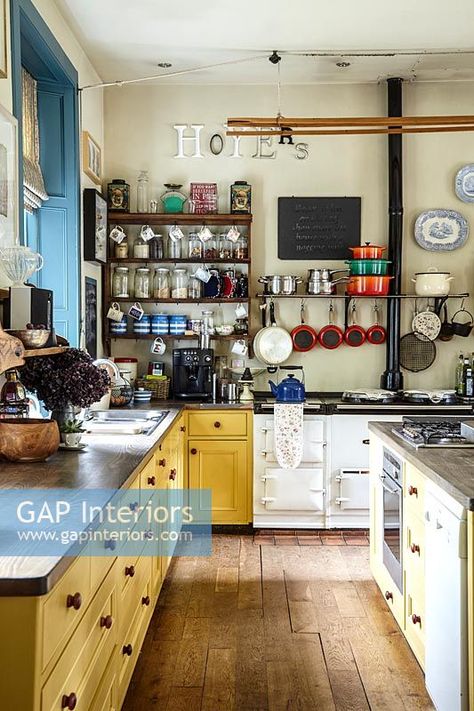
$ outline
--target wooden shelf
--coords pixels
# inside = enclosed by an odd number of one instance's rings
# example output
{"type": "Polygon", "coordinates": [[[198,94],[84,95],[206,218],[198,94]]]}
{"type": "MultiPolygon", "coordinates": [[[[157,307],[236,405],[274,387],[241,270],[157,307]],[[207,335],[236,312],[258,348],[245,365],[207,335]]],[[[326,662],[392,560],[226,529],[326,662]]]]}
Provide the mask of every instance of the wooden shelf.
{"type": "Polygon", "coordinates": [[[203,297],[198,299],[192,299],[188,298],[184,299],[160,299],[148,298],[126,297],[117,297],[111,296],[108,300],[115,302],[135,303],[136,301],[142,304],[145,303],[153,303],[157,305],[164,304],[194,304],[198,305],[202,303],[213,303],[217,304],[232,303],[250,303],[250,297],[236,298],[207,298],[203,297]]]}
{"type": "Polygon", "coordinates": [[[212,259],[198,258],[200,259],[184,258],[175,259],[171,258],[154,259],[126,258],[111,258],[108,260],[110,264],[135,264],[157,264],[161,263],[168,264],[206,264],[210,265],[219,264],[229,264],[233,265],[238,264],[250,264],[250,259],[212,259]]]}
{"type": "MultiPolygon", "coordinates": [[[[189,340],[196,340],[200,338],[199,334],[187,335],[174,335],[166,334],[168,335],[154,334],[132,334],[128,333],[123,335],[117,334],[109,333],[107,337],[110,340],[122,339],[131,340],[153,340],[159,337],[166,341],[189,340]]],[[[252,337],[248,334],[238,334],[234,333],[229,335],[221,335],[215,334],[210,336],[210,340],[223,340],[221,341],[233,340],[248,339],[252,337]]]]}
{"type": "Polygon", "coordinates": [[[43,348],[33,349],[29,349],[25,350],[24,357],[25,358],[54,355],[64,353],[68,348],[66,347],[58,346],[56,347],[43,348]]]}
{"type": "Polygon", "coordinates": [[[170,225],[179,224],[186,225],[190,224],[229,225],[249,225],[252,221],[252,214],[225,214],[221,213],[213,214],[201,214],[179,213],[174,214],[154,213],[129,213],[110,211],[108,213],[108,220],[110,224],[122,224],[134,225],[147,224],[170,225]]]}

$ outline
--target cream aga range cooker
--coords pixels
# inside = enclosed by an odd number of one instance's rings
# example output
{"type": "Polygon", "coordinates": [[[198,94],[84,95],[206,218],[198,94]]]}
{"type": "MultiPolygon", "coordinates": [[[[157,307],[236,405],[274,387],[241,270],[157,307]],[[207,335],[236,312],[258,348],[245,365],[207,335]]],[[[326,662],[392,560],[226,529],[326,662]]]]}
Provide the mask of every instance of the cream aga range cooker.
{"type": "Polygon", "coordinates": [[[430,416],[434,413],[446,417],[473,414],[473,406],[450,398],[435,402],[422,398],[399,397],[395,399],[375,401],[364,397],[352,397],[350,393],[325,393],[307,394],[304,410],[304,448],[302,461],[296,470],[280,469],[274,453],[273,416],[274,399],[266,394],[255,394],[254,417],[254,482],[253,525],[258,528],[369,528],[369,439],[368,422],[373,420],[401,422],[404,415],[430,416]]]}

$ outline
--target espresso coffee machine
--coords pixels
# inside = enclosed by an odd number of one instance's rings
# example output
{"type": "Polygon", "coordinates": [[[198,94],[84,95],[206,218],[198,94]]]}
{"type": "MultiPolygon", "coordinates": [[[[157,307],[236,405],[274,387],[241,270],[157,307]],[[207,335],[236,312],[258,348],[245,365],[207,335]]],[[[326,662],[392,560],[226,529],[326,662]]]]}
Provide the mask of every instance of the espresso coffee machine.
{"type": "Polygon", "coordinates": [[[173,350],[173,388],[174,396],[179,399],[198,400],[207,400],[211,399],[212,393],[212,380],[214,360],[214,353],[213,349],[187,348],[173,350]]]}

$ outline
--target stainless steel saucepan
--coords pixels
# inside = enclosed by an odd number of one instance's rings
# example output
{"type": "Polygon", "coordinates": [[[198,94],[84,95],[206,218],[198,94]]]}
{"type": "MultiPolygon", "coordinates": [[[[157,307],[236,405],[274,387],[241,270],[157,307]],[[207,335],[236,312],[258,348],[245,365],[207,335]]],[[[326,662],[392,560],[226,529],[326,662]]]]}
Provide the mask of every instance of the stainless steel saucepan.
{"type": "Polygon", "coordinates": [[[292,295],[296,293],[298,284],[302,283],[302,279],[299,277],[291,275],[270,275],[261,277],[257,280],[261,283],[265,285],[264,291],[268,294],[273,295],[292,295]]]}

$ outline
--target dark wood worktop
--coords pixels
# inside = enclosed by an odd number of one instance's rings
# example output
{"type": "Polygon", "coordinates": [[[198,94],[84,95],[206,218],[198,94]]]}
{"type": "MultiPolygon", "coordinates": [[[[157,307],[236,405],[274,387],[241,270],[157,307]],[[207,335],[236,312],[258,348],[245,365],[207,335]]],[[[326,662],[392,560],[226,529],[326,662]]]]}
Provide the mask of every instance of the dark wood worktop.
{"type": "Polygon", "coordinates": [[[373,432],[403,458],[417,468],[456,501],[469,511],[474,511],[474,449],[438,448],[424,448],[416,449],[392,433],[392,428],[395,422],[369,422],[369,430],[373,432]]]}

